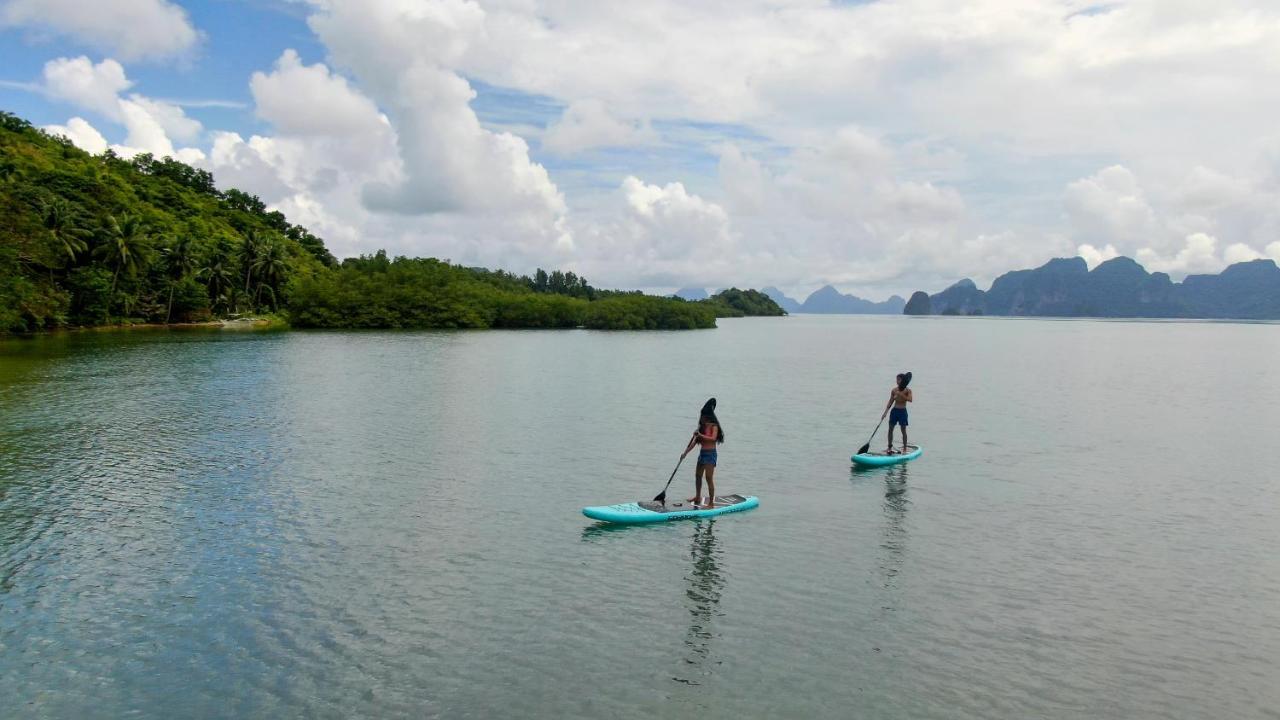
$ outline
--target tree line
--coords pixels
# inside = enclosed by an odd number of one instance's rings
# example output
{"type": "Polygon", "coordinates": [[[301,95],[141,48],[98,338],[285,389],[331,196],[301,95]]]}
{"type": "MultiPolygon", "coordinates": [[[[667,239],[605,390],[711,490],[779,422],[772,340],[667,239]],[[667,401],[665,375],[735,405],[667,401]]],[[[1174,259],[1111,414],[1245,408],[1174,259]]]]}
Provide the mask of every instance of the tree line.
{"type": "Polygon", "coordinates": [[[575,328],[637,330],[714,328],[717,309],[708,303],[691,303],[634,292],[603,291],[592,287],[582,278],[569,279],[574,274],[538,270],[532,278],[504,272],[458,266],[436,259],[398,257],[390,259],[384,251],[345,260],[333,271],[308,277],[294,284],[290,298],[290,320],[296,326],[323,328],[575,328]],[[558,276],[564,279],[563,283],[551,281],[558,276]]]}

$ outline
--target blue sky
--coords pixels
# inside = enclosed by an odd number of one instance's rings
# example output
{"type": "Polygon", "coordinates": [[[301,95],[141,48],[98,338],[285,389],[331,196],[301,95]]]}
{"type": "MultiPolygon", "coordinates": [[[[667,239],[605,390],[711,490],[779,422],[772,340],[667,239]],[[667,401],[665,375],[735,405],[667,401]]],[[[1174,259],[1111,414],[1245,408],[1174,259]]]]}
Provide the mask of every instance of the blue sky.
{"type": "Polygon", "coordinates": [[[1003,271],[1077,253],[1094,263],[1121,253],[1176,276],[1254,257],[1280,256],[1279,135],[1267,118],[1280,110],[1274,78],[1280,11],[1260,10],[1244,0],[1184,7],[1143,0],[1099,4],[1072,0],[977,0],[961,9],[943,0],[832,3],[744,0],[729,14],[718,2],[492,4],[442,0],[100,0],[0,0],[0,105],[95,151],[172,153],[254,193],[319,232],[340,256],[387,249],[526,271],[535,265],[567,267],[618,286],[777,285],[800,295],[826,282],[871,298],[946,285],[968,275],[983,283],[1003,271]]]}

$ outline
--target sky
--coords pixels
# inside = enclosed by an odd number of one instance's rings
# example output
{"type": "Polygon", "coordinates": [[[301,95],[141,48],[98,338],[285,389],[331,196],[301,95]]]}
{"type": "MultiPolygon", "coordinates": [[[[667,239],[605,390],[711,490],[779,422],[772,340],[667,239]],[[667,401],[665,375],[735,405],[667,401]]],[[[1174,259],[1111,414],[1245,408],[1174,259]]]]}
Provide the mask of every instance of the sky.
{"type": "Polygon", "coordinates": [[[889,0],[647,0],[643,3],[585,0],[0,0],[0,106],[95,153],[170,155],[213,172],[220,187],[247,190],[322,237],[339,258],[378,251],[530,273],[537,267],[574,270],[598,286],[668,291],[677,287],[777,286],[800,298],[824,283],[875,300],[920,289],[935,292],[966,276],[984,286],[1004,271],[1039,265],[1054,257],[1081,255],[1092,266],[1120,254],[1175,277],[1220,270],[1230,263],[1280,255],[1280,4],[1271,1],[889,0]]]}

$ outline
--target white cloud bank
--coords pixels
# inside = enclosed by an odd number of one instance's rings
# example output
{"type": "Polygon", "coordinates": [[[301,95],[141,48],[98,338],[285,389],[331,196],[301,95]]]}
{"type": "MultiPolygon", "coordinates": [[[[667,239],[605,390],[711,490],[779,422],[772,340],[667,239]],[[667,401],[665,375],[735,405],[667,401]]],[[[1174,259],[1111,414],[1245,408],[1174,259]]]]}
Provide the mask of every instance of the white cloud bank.
{"type": "Polygon", "coordinates": [[[23,27],[64,35],[124,60],[153,59],[170,57],[187,51],[199,41],[199,35],[183,8],[165,0],[0,0],[0,27],[23,27]]]}
{"type": "MultiPolygon", "coordinates": [[[[95,64],[86,56],[73,58],[58,58],[45,63],[39,90],[49,97],[99,114],[126,128],[125,142],[109,147],[124,158],[145,152],[160,157],[170,156],[188,163],[200,163],[206,154],[195,147],[176,148],[173,141],[190,142],[198,140],[204,128],[176,105],[135,94],[124,97],[120,94],[133,86],[120,63],[110,58],[95,64]]],[[[106,139],[83,118],[74,117],[65,125],[53,125],[45,127],[47,131],[65,136],[81,147],[91,152],[103,152],[106,139]]]]}
{"type": "Polygon", "coordinates": [[[1234,263],[1270,257],[1280,260],[1280,241],[1266,242],[1268,236],[1257,231],[1280,228],[1280,208],[1276,205],[1280,175],[1266,174],[1252,179],[1232,177],[1202,166],[1193,167],[1183,179],[1166,183],[1158,212],[1133,171],[1117,164],[1069,184],[1064,193],[1064,204],[1074,239],[1080,241],[1076,251],[1091,267],[1122,254],[1133,258],[1151,271],[1165,272],[1176,278],[1195,273],[1215,273],[1234,263]],[[1253,243],[1220,241],[1225,232],[1239,238],[1253,239],[1253,243]]]}
{"type": "Polygon", "coordinates": [[[560,119],[548,127],[542,138],[542,147],[557,155],[569,155],[596,148],[611,148],[645,145],[657,142],[657,135],[647,122],[628,122],[615,117],[602,102],[592,99],[586,99],[573,102],[567,107],[560,119]]]}

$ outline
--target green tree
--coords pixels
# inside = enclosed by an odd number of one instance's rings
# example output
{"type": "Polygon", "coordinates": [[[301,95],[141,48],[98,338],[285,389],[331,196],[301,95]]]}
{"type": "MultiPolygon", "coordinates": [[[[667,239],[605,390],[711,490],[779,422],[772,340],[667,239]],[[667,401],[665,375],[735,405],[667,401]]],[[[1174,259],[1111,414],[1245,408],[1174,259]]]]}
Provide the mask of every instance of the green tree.
{"type": "Polygon", "coordinates": [[[244,293],[250,293],[254,268],[266,240],[266,236],[255,230],[251,230],[245,236],[241,248],[240,257],[241,265],[245,280],[244,287],[244,293]]]}
{"type": "Polygon", "coordinates": [[[74,263],[77,256],[88,249],[85,239],[91,235],[91,231],[79,225],[72,206],[62,197],[43,203],[42,224],[54,244],[55,250],[66,255],[68,263],[74,263]]]}
{"type": "Polygon", "coordinates": [[[229,254],[221,251],[209,262],[207,267],[200,270],[199,275],[203,277],[212,306],[215,312],[221,307],[229,311],[232,306],[229,301],[228,291],[232,289],[237,278],[229,254]]]}
{"type": "Polygon", "coordinates": [[[196,264],[196,256],[194,244],[190,237],[184,237],[161,250],[161,255],[169,282],[169,290],[165,323],[171,322],[173,305],[174,292],[177,285],[193,272],[196,264]]]}
{"type": "Polygon", "coordinates": [[[288,268],[288,263],[284,244],[277,239],[268,237],[260,245],[252,266],[253,273],[259,280],[256,302],[260,303],[262,291],[266,289],[270,294],[273,308],[277,307],[277,293],[284,281],[288,268]]]}
{"type": "Polygon", "coordinates": [[[115,292],[122,269],[129,278],[135,276],[145,257],[148,240],[148,234],[146,226],[138,216],[128,213],[122,213],[118,218],[109,214],[104,230],[105,242],[95,249],[95,255],[104,262],[113,268],[111,291],[115,292]]]}

